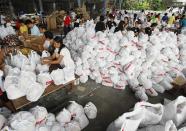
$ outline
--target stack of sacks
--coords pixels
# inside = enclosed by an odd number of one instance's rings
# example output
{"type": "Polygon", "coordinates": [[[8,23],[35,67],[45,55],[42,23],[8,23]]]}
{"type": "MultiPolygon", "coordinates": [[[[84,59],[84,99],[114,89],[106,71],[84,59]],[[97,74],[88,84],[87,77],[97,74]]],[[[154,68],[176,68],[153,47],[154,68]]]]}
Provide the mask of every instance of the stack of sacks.
{"type": "Polygon", "coordinates": [[[184,77],[182,71],[184,67],[184,55],[182,52],[182,57],[180,60],[180,47],[184,45],[185,39],[183,34],[178,37],[182,40],[178,41],[176,35],[172,32],[157,32],[153,34],[149,37],[142,33],[137,37],[135,37],[133,32],[129,31],[124,37],[121,32],[113,33],[109,31],[95,33],[94,29],[95,25],[92,21],[87,21],[83,27],[76,28],[69,33],[64,41],[65,45],[70,48],[71,53],[76,65],[75,73],[80,77],[80,82],[84,83],[88,81],[88,77],[103,85],[113,87],[117,89],[125,89],[125,86],[128,85],[136,92],[135,94],[139,99],[147,101],[149,96],[156,96],[159,94],[157,92],[163,93],[164,91],[172,88],[173,79],[180,75],[184,77]]]}
{"type": "Polygon", "coordinates": [[[38,55],[36,51],[31,51],[31,52],[28,56],[28,57],[19,52],[15,55],[10,54],[11,58],[6,60],[5,73],[5,77],[4,85],[5,89],[1,90],[6,91],[9,99],[16,99],[26,95],[26,98],[30,101],[36,101],[40,98],[44,91],[47,86],[54,82],[57,85],[64,84],[75,79],[74,68],[73,69],[69,68],[66,67],[62,69],[54,70],[51,74],[47,71],[49,71],[49,65],[42,65],[40,61],[41,58],[49,57],[50,55],[51,54],[46,51],[42,51],[42,56],[38,55]],[[14,92],[11,91],[14,90],[14,92]]]}
{"type": "MultiPolygon", "coordinates": [[[[182,96],[181,96],[176,99],[177,100],[172,101],[163,107],[163,105],[159,104],[152,104],[145,102],[140,102],[136,103],[136,104],[133,111],[125,113],[119,117],[108,126],[107,131],[117,131],[121,130],[130,131],[177,131],[176,127],[178,127],[185,122],[186,118],[186,114],[185,112],[186,104],[185,106],[186,100],[186,98],[182,96]]],[[[182,126],[182,128],[178,131],[182,131],[186,128],[182,126]]]]}
{"type": "Polygon", "coordinates": [[[95,119],[97,115],[97,109],[95,105],[91,102],[87,103],[85,107],[84,108],[80,105],[73,101],[66,109],[64,108],[55,118],[55,115],[51,113],[48,113],[47,109],[43,107],[39,106],[37,106],[33,108],[31,108],[29,112],[23,111],[11,115],[7,121],[5,117],[1,115],[0,116],[0,129],[3,131],[7,131],[5,130],[12,131],[14,130],[19,131],[64,131],[80,131],[86,127],[89,123],[87,117],[91,119],[95,119]]]}
{"type": "Polygon", "coordinates": [[[3,91],[6,91],[7,93],[8,98],[12,100],[19,98],[26,95],[26,98],[30,101],[36,101],[40,98],[44,91],[47,86],[51,84],[52,80],[49,73],[47,73],[48,69],[48,66],[46,70],[46,68],[42,68],[42,72],[40,69],[40,72],[37,76],[35,71],[37,66],[40,62],[40,57],[35,51],[31,51],[31,52],[28,57],[19,52],[15,56],[11,55],[11,59],[8,61],[7,59],[7,64],[5,67],[5,76],[4,87],[5,87],[3,91]],[[13,93],[12,91],[13,89],[13,93]]]}

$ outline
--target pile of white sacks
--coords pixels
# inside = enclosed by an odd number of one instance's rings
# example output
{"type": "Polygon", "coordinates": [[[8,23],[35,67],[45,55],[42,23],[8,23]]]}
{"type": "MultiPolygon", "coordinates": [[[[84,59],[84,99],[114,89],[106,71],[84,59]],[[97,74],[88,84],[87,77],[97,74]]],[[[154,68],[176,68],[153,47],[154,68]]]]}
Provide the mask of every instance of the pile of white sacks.
{"type": "Polygon", "coordinates": [[[39,106],[37,106],[33,108],[28,112],[29,111],[21,111],[15,114],[13,114],[7,119],[2,115],[0,115],[0,127],[1,131],[80,131],[86,127],[89,123],[89,121],[87,118],[91,119],[95,119],[97,115],[97,109],[95,105],[91,102],[87,103],[84,108],[76,102],[72,101],[70,105],[69,105],[66,110],[65,107],[55,118],[55,115],[51,113],[48,113],[47,109],[43,107],[39,106]]]}
{"type": "Polygon", "coordinates": [[[181,76],[185,78],[182,72],[186,64],[186,56],[184,53],[186,49],[186,38],[184,34],[176,35],[172,32],[162,32],[156,31],[149,37],[142,33],[137,38],[132,31],[127,32],[123,36],[123,33],[119,31],[120,32],[113,33],[107,30],[104,32],[99,32],[95,33],[94,29],[95,25],[93,21],[87,21],[83,27],[76,28],[69,33],[64,41],[64,42],[70,50],[76,65],[75,73],[80,76],[80,82],[85,83],[88,79],[88,77],[103,85],[113,87],[117,89],[125,89],[126,85],[128,85],[135,91],[135,95],[140,99],[146,101],[148,100],[148,96],[158,96],[158,92],[162,93],[166,90],[170,90],[173,86],[171,84],[176,77],[181,76]]]}
{"type": "Polygon", "coordinates": [[[35,51],[31,51],[31,52],[28,56],[28,57],[19,52],[15,55],[11,55],[11,58],[6,60],[5,72],[4,77],[5,75],[5,81],[2,81],[3,72],[1,71],[0,75],[1,77],[1,82],[2,91],[6,91],[7,95],[10,100],[16,99],[21,97],[24,96],[30,101],[36,101],[41,97],[45,90],[47,86],[49,86],[53,81],[55,85],[59,85],[64,84],[70,81],[75,79],[75,76],[73,71],[67,71],[69,70],[65,68],[63,69],[59,69],[55,70],[50,73],[48,72],[49,70],[49,65],[42,65],[40,59],[46,57],[50,56],[50,55],[47,51],[43,51],[42,56],[38,55],[35,51]]]}
{"type": "Polygon", "coordinates": [[[164,105],[160,104],[153,104],[146,102],[142,102],[136,103],[133,111],[125,113],[119,117],[108,126],[107,131],[177,131],[177,127],[179,127],[179,131],[186,131],[186,125],[184,124],[186,121],[186,98],[182,96],[180,96],[175,100],[164,103],[164,105]]]}

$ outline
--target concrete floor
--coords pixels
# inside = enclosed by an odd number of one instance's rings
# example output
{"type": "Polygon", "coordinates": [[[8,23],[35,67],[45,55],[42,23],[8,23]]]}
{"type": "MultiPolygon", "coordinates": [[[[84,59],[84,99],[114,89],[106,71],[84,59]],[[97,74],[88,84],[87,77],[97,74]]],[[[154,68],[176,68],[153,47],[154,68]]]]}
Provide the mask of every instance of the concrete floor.
{"type": "MultiPolygon", "coordinates": [[[[85,84],[82,84],[77,86],[71,93],[68,93],[66,89],[63,89],[55,93],[41,99],[37,102],[30,105],[23,109],[21,110],[27,110],[32,107],[36,105],[40,105],[45,107],[49,110],[48,111],[56,114],[69,104],[69,101],[73,100],[84,106],[89,101],[93,102],[96,106],[98,110],[97,118],[93,120],[90,120],[88,127],[87,127],[82,131],[106,131],[107,126],[114,120],[119,116],[125,112],[127,112],[134,107],[135,103],[138,101],[135,97],[132,91],[128,87],[124,90],[117,90],[113,88],[109,87],[105,87],[99,84],[96,84],[94,81],[90,80],[85,84]]],[[[162,103],[165,97],[166,98],[172,100],[174,100],[180,93],[176,92],[170,93],[171,92],[166,92],[163,94],[159,94],[159,97],[149,98],[149,102],[154,103],[162,103]]]]}

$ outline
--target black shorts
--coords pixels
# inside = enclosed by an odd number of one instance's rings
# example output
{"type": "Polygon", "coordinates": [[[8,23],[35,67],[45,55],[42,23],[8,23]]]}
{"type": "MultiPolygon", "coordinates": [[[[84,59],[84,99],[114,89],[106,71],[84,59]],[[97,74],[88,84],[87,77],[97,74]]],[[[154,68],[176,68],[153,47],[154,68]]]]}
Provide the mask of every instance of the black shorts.
{"type": "Polygon", "coordinates": [[[9,100],[7,96],[6,92],[2,92],[4,93],[0,96],[0,100],[4,102],[8,102],[9,100]]]}

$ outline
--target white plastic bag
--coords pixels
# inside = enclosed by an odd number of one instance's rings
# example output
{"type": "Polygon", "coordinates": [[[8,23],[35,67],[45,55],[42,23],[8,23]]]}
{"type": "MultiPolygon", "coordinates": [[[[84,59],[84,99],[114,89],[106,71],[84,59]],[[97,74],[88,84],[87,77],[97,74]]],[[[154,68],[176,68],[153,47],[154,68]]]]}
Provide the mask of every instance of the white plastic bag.
{"type": "Polygon", "coordinates": [[[36,54],[38,53],[32,50],[31,51],[31,52],[28,57],[29,57],[30,62],[34,62],[36,64],[40,64],[40,59],[41,59],[40,55],[36,54]]]}
{"type": "Polygon", "coordinates": [[[58,123],[55,123],[53,126],[52,124],[51,131],[67,131],[64,129],[66,128],[62,126],[58,123]]]}
{"type": "Polygon", "coordinates": [[[85,113],[89,119],[95,119],[97,115],[97,109],[95,105],[91,102],[89,102],[85,105],[84,109],[85,113]]]}
{"type": "Polygon", "coordinates": [[[50,129],[47,125],[43,124],[38,124],[40,125],[36,125],[36,127],[35,131],[50,131],[50,129]]]}
{"type": "Polygon", "coordinates": [[[45,87],[49,86],[53,81],[49,73],[40,73],[37,77],[37,81],[43,85],[45,87]]]}
{"type": "Polygon", "coordinates": [[[84,115],[84,111],[83,107],[74,101],[71,101],[71,103],[67,108],[69,112],[70,110],[70,112],[73,118],[74,117],[78,117],[82,115],[83,113],[84,115]]]}
{"type": "Polygon", "coordinates": [[[37,106],[35,107],[30,109],[30,111],[34,116],[36,120],[36,124],[41,124],[46,122],[46,120],[48,113],[46,108],[45,107],[37,106]]]}
{"type": "Polygon", "coordinates": [[[44,64],[46,65],[37,64],[36,68],[36,72],[41,73],[50,71],[49,70],[49,65],[44,64]]]}
{"type": "Polygon", "coordinates": [[[45,90],[45,87],[40,84],[36,82],[32,83],[34,84],[29,85],[29,87],[26,93],[26,96],[27,100],[32,101],[30,102],[35,102],[36,101],[41,97],[45,90]]]}
{"type": "Polygon", "coordinates": [[[63,68],[63,69],[65,81],[65,83],[69,82],[73,80],[75,80],[74,68],[70,68],[67,67],[63,68]]]}
{"type": "Polygon", "coordinates": [[[143,126],[141,127],[151,125],[158,124],[162,118],[164,110],[163,105],[159,104],[153,104],[146,102],[140,102],[136,103],[136,104],[134,108],[134,110],[140,110],[138,109],[142,110],[141,114],[143,114],[142,120],[140,124],[140,126],[143,126]]]}
{"type": "Polygon", "coordinates": [[[75,121],[72,121],[66,125],[65,126],[65,131],[81,131],[81,129],[79,123],[75,121]]]}
{"type": "Polygon", "coordinates": [[[19,131],[35,131],[35,127],[36,121],[34,117],[31,113],[23,111],[17,113],[16,114],[11,116],[10,119],[10,125],[14,130],[19,131]]]}
{"type": "Polygon", "coordinates": [[[171,102],[164,106],[164,111],[163,116],[161,122],[161,123],[165,124],[164,123],[169,120],[173,120],[173,121],[177,127],[178,126],[181,125],[186,119],[186,98],[182,96],[179,96],[177,99],[171,102]]]}
{"type": "Polygon", "coordinates": [[[54,124],[55,124],[56,120],[55,115],[51,113],[48,113],[46,120],[46,125],[51,126],[54,124]]]}
{"type": "Polygon", "coordinates": [[[78,122],[81,129],[81,130],[85,128],[87,125],[88,127],[89,121],[86,116],[87,115],[83,114],[77,117],[75,117],[75,121],[77,121],[78,122]]]}
{"type": "Polygon", "coordinates": [[[125,113],[118,118],[108,126],[107,131],[124,131],[122,130],[127,131],[135,131],[137,130],[142,119],[142,117],[141,110],[136,110],[132,112],[125,113]]]}
{"type": "Polygon", "coordinates": [[[64,124],[69,123],[71,120],[71,114],[68,110],[64,108],[56,117],[56,119],[59,123],[64,124]]]}
{"type": "Polygon", "coordinates": [[[20,89],[18,85],[19,77],[15,76],[7,76],[5,79],[4,85],[6,93],[7,93],[7,97],[11,100],[13,100],[19,98],[26,95],[25,94],[21,89],[20,89]]]}
{"type": "Polygon", "coordinates": [[[55,85],[58,85],[65,84],[64,73],[65,72],[61,69],[56,69],[58,70],[53,70],[51,73],[51,77],[54,82],[55,85]]]}
{"type": "Polygon", "coordinates": [[[0,129],[2,129],[2,128],[6,123],[7,122],[6,118],[2,115],[0,113],[0,129]]]}
{"type": "Polygon", "coordinates": [[[41,55],[42,58],[49,57],[50,55],[51,54],[47,51],[45,49],[42,53],[42,57],[41,55]]]}

